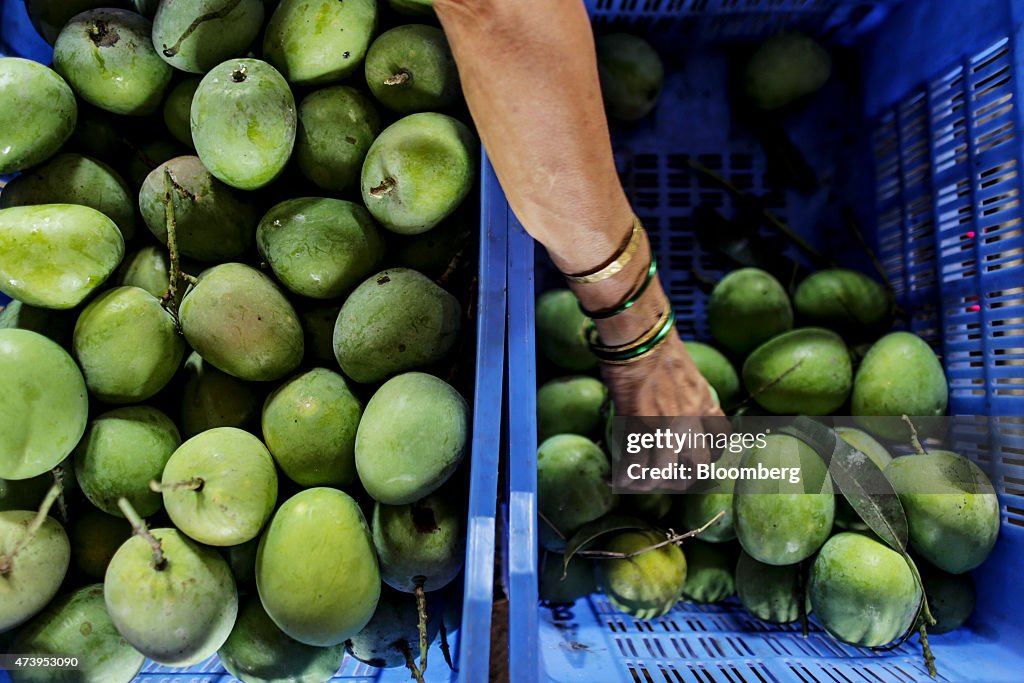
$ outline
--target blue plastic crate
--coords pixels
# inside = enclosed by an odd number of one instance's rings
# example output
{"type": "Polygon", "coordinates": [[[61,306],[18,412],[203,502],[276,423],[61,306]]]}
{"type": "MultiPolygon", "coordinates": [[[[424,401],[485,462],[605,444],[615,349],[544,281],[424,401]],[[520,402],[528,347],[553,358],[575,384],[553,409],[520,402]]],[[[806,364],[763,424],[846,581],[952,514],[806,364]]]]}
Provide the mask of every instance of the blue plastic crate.
{"type": "MultiPolygon", "coordinates": [[[[482,202],[476,308],[477,312],[473,428],[470,462],[471,476],[468,507],[466,560],[461,627],[448,635],[458,672],[449,672],[436,639],[429,654],[430,666],[425,677],[428,683],[487,680],[489,673],[490,644],[496,545],[496,517],[505,358],[507,223],[504,204],[496,206],[489,198],[502,196],[493,173],[483,173],[481,185],[482,202]]],[[[18,56],[50,64],[53,50],[38,36],[28,20],[22,0],[0,0],[0,56],[18,56]]],[[[140,683],[227,683],[236,679],[227,674],[217,658],[184,669],[172,669],[148,661],[136,680],[140,683]]],[[[350,683],[393,683],[410,680],[407,669],[376,669],[347,656],[342,667],[332,680],[350,683]]],[[[0,683],[9,683],[10,677],[0,669],[0,683]]],[[[0,307],[10,300],[0,293],[0,307]]]]}
{"type": "MultiPolygon", "coordinates": [[[[1024,0],[905,0],[898,2],[815,0],[587,0],[597,30],[624,30],[645,36],[660,50],[668,72],[662,102],[651,117],[633,126],[612,126],[613,143],[624,186],[648,231],[684,338],[706,338],[704,280],[715,281],[732,266],[698,248],[693,233],[693,208],[707,202],[731,216],[733,199],[718,187],[698,181],[685,166],[691,157],[742,184],[816,246],[842,254],[845,264],[865,268],[864,253],[843,226],[844,209],[849,209],[884,264],[913,330],[935,344],[949,377],[951,413],[999,416],[984,433],[963,435],[957,448],[976,457],[1000,491],[1003,527],[995,553],[977,573],[978,610],[965,629],[931,639],[943,681],[1024,681],[1024,629],[1018,576],[1024,564],[1024,219],[1021,203],[1024,130],[1021,123],[1024,0]],[[786,28],[799,28],[841,44],[860,66],[862,89],[851,92],[833,83],[791,125],[793,139],[816,170],[823,170],[820,191],[807,195],[768,192],[761,146],[730,120],[724,42],[760,39],[786,28]]],[[[772,627],[748,616],[737,606],[678,606],[664,617],[643,623],[615,612],[600,594],[555,611],[537,604],[537,573],[534,297],[562,282],[509,211],[509,402],[508,571],[512,680],[739,683],[929,681],[915,643],[884,653],[847,647],[816,631],[807,640],[790,628],[772,627]]]]}

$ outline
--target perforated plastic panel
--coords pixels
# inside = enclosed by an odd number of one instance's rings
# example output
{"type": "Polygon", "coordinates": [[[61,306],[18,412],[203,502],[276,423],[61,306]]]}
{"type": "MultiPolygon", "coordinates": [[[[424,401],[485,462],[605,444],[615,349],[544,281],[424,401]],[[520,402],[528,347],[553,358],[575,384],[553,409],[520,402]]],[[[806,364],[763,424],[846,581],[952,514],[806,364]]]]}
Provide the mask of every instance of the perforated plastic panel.
{"type": "MultiPolygon", "coordinates": [[[[986,469],[1000,494],[1004,519],[996,551],[976,573],[979,607],[967,627],[932,640],[942,678],[951,681],[1024,681],[1024,629],[1021,625],[1020,568],[1024,563],[1024,215],[1022,211],[1021,34],[1024,0],[866,2],[598,0],[589,3],[597,29],[640,32],[660,50],[668,72],[661,103],[652,116],[632,126],[613,126],[613,140],[624,185],[651,237],[684,337],[707,338],[703,315],[708,286],[734,265],[701,250],[694,239],[694,208],[703,203],[730,217],[735,208],[730,194],[687,171],[688,157],[737,181],[815,245],[852,262],[865,256],[836,217],[846,208],[856,217],[889,276],[907,317],[906,325],[936,346],[949,376],[952,414],[994,416],[958,427],[956,447],[986,469]],[[729,52],[720,42],[761,37],[781,27],[808,29],[850,46],[844,59],[856,61],[861,87],[848,92],[833,86],[789,123],[793,140],[820,176],[817,192],[770,192],[764,151],[735,120],[727,93],[729,52]]],[[[735,605],[704,607],[681,605],[663,618],[644,623],[617,614],[599,594],[580,601],[569,610],[532,609],[513,594],[512,658],[523,663],[518,680],[737,683],[743,682],[880,683],[929,680],[915,642],[886,653],[848,647],[815,630],[805,640],[796,630],[759,623],[735,605]]],[[[533,259],[533,243],[510,218],[510,390],[520,397],[510,409],[512,462],[529,464],[535,406],[527,384],[535,381],[532,338],[524,342],[524,330],[532,329],[532,295],[558,282],[541,254],[536,274],[523,275],[523,263],[533,259]]],[[[513,489],[521,521],[535,511],[535,480],[520,474],[513,489]]],[[[525,522],[511,534],[532,533],[525,522]]],[[[515,566],[530,566],[523,556],[515,566]]]]}

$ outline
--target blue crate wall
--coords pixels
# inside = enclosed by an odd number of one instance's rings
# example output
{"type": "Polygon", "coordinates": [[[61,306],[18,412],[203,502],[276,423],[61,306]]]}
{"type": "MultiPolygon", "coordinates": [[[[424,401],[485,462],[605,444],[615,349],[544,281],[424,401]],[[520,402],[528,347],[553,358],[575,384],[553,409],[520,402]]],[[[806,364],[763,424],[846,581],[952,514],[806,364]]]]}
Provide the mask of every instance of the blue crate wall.
{"type": "MultiPolygon", "coordinates": [[[[638,213],[647,221],[667,286],[680,315],[702,315],[705,294],[693,271],[715,277],[729,266],[692,245],[692,205],[699,201],[718,202],[727,214],[732,208],[727,194],[678,171],[689,155],[743,177],[752,192],[763,193],[764,159],[757,146],[732,126],[725,96],[701,88],[685,73],[688,67],[711,82],[725,82],[714,38],[688,53],[687,31],[726,25],[741,39],[763,37],[787,22],[841,39],[856,50],[864,84],[853,106],[842,105],[857,133],[856,149],[846,158],[821,156],[838,141],[814,114],[794,125],[813,167],[833,166],[825,185],[855,199],[857,215],[909,315],[908,326],[936,346],[950,379],[951,413],[993,415],[958,427],[957,446],[988,471],[999,492],[1003,516],[1000,541],[990,560],[977,573],[979,609],[967,628],[932,640],[945,681],[1019,681],[1024,667],[1024,630],[1020,626],[1019,568],[1024,562],[1024,279],[1020,208],[1022,143],[1020,129],[1022,1],[891,2],[852,28],[836,25],[847,3],[795,2],[660,2],[656,0],[601,0],[589,3],[598,31],[627,30],[646,35],[669,63],[664,100],[652,117],[636,126],[612,128],[619,168],[638,213]],[[757,15],[774,7],[780,12],[775,20],[757,15]],[[691,16],[703,8],[714,16],[691,16]]],[[[618,614],[597,594],[572,606],[517,617],[521,623],[538,623],[536,634],[509,633],[513,659],[539,651],[523,668],[542,681],[880,681],[930,681],[914,645],[886,654],[848,648],[814,631],[806,641],[789,629],[765,626],[734,606],[702,608],[683,604],[661,619],[641,623],[618,614]]],[[[843,250],[826,200],[787,193],[767,201],[818,246],[843,250]]],[[[515,276],[510,281],[510,366],[532,381],[511,330],[533,324],[512,319],[529,311],[512,303],[525,297],[515,276]]],[[[534,246],[512,219],[510,259],[524,261],[534,246]]],[[[679,328],[684,335],[706,336],[701,321],[684,321],[679,328]]],[[[536,276],[539,291],[559,281],[540,264],[536,276]]],[[[531,415],[535,405],[518,405],[518,414],[531,415]]]]}

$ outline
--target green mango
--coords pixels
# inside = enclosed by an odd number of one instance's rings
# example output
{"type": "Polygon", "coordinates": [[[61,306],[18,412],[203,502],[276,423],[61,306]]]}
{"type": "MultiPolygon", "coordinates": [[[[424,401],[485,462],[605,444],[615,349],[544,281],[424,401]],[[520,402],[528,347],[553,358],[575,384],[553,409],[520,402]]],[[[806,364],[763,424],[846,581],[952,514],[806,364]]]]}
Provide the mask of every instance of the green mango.
{"type": "Polygon", "coordinates": [[[555,604],[572,604],[598,590],[593,563],[579,557],[572,558],[566,568],[564,564],[564,555],[545,551],[542,556],[540,564],[538,593],[541,600],[555,604]]]}
{"type": "Polygon", "coordinates": [[[682,590],[682,599],[688,602],[710,604],[722,602],[735,593],[734,577],[735,557],[732,546],[707,543],[696,539],[686,541],[683,547],[687,566],[686,578],[682,590]]]}
{"type": "Polygon", "coordinates": [[[591,351],[587,342],[587,335],[591,321],[581,310],[576,296],[569,289],[555,289],[544,293],[537,299],[535,312],[536,326],[536,343],[541,355],[562,369],[580,372],[591,370],[597,366],[598,360],[591,351]]]}
{"type": "MultiPolygon", "coordinates": [[[[682,550],[674,544],[669,544],[653,550],[648,550],[628,559],[602,560],[595,565],[598,584],[613,606],[621,612],[639,619],[646,620],[665,615],[680,599],[688,570],[687,561],[682,550]]],[[[641,531],[624,531],[616,534],[603,544],[604,551],[628,554],[644,550],[664,541],[665,535],[653,530],[641,531]]]]}
{"type": "Polygon", "coordinates": [[[35,332],[44,336],[61,345],[65,344],[70,338],[76,318],[73,311],[61,311],[35,307],[16,300],[12,300],[0,310],[0,329],[20,329],[35,332]]]}
{"type": "Polygon", "coordinates": [[[611,468],[607,456],[599,447],[586,437],[569,434],[552,436],[541,444],[537,452],[538,510],[565,538],[570,538],[583,524],[597,519],[610,512],[615,502],[610,485],[611,468]]]}
{"type": "Polygon", "coordinates": [[[442,379],[422,373],[412,372],[394,377],[383,384],[368,402],[358,428],[355,445],[355,462],[359,478],[367,493],[376,500],[387,505],[402,505],[419,500],[436,490],[453,474],[467,452],[470,418],[468,407],[462,396],[442,379]]]}
{"type": "Polygon", "coordinates": [[[832,331],[821,328],[798,328],[779,335],[761,345],[747,357],[742,370],[744,382],[747,390],[759,405],[776,414],[809,415],[829,415],[845,403],[852,387],[853,375],[849,352],[841,337],[832,331]]]}
{"type": "Polygon", "coordinates": [[[175,529],[150,529],[151,535],[160,543],[164,562],[155,564],[153,550],[148,541],[136,534],[122,545],[111,560],[104,580],[104,596],[108,612],[117,630],[128,643],[154,662],[173,667],[183,667],[198,663],[213,655],[228,638],[236,619],[238,608],[237,591],[228,565],[215,550],[195,543],[175,529]]]}
{"type": "Polygon", "coordinates": [[[898,418],[902,415],[936,417],[945,414],[948,402],[948,385],[941,363],[929,345],[918,336],[908,332],[895,332],[885,336],[875,343],[864,357],[854,379],[851,401],[852,413],[864,428],[876,435],[893,440],[907,440],[910,432],[898,418]],[[893,416],[880,419],[872,419],[872,416],[893,416]]]}
{"type": "Polygon", "coordinates": [[[263,0],[200,0],[196,2],[182,3],[171,0],[160,0],[152,25],[152,42],[161,57],[173,67],[190,73],[205,73],[223,61],[244,55],[262,28],[265,10],[263,0]]]}
{"type": "Polygon", "coordinates": [[[174,451],[163,470],[163,503],[174,525],[191,538],[205,545],[222,547],[238,545],[256,537],[272,514],[277,501],[278,481],[273,459],[263,443],[252,434],[232,427],[222,427],[209,430],[191,438],[174,451]]]}
{"type": "Polygon", "coordinates": [[[222,555],[228,563],[237,585],[242,588],[242,592],[251,592],[250,588],[255,584],[255,564],[260,538],[256,537],[249,541],[239,545],[223,547],[219,549],[222,555]]]}
{"type": "Polygon", "coordinates": [[[360,632],[371,619],[379,598],[381,586],[378,564],[367,525],[356,501],[341,491],[323,487],[304,490],[286,501],[275,514],[262,537],[257,555],[256,580],[262,604],[275,624],[290,637],[304,644],[322,647],[336,646],[360,632]]]}
{"type": "Polygon", "coordinates": [[[378,36],[367,52],[364,68],[366,81],[374,97],[390,110],[403,114],[446,109],[455,105],[461,100],[461,88],[454,58],[444,33],[440,28],[419,24],[408,24],[391,29],[378,36]]]}
{"type": "Polygon", "coordinates": [[[125,181],[111,168],[102,162],[77,154],[66,153],[55,156],[44,165],[18,176],[6,185],[0,195],[0,209],[11,207],[44,204],[76,204],[91,207],[104,214],[116,223],[126,241],[135,235],[135,202],[125,181]]]}
{"type": "Polygon", "coordinates": [[[69,531],[72,561],[78,571],[92,579],[102,581],[110,561],[119,548],[132,534],[132,527],[125,519],[107,514],[91,507],[87,510],[79,511],[75,516],[69,531]]]}
{"type": "Polygon", "coordinates": [[[329,303],[322,305],[316,305],[303,308],[298,312],[305,335],[305,343],[307,358],[307,363],[319,366],[333,366],[336,362],[333,343],[334,328],[340,311],[340,304],[334,303],[329,303]]]}
{"type": "Polygon", "coordinates": [[[800,609],[802,597],[800,573],[802,569],[800,564],[782,565],[773,565],[760,562],[741,550],[735,573],[735,589],[741,603],[755,618],[775,624],[784,624],[793,622],[800,618],[800,609]]]}
{"type": "MultiPolygon", "coordinates": [[[[706,529],[700,536],[701,540],[712,543],[722,543],[736,539],[734,512],[734,499],[735,479],[716,479],[704,483],[699,489],[695,489],[679,497],[674,518],[680,519],[678,528],[688,530],[701,528],[720,513],[724,513],[720,519],[706,529]]],[[[740,466],[743,454],[725,451],[715,463],[726,469],[740,466]]]]}
{"type": "Polygon", "coordinates": [[[77,152],[95,158],[100,159],[109,164],[119,165],[131,152],[128,137],[133,137],[139,118],[118,116],[83,102],[79,102],[77,120],[75,128],[67,142],[65,150],[77,152]]]}
{"type": "Polygon", "coordinates": [[[0,561],[9,565],[0,574],[0,633],[6,632],[20,625],[41,611],[56,594],[66,575],[70,560],[70,548],[67,536],[62,526],[51,517],[46,517],[34,536],[23,545],[15,557],[10,558],[9,554],[23,541],[27,528],[38,513],[34,511],[12,511],[0,512],[0,561]]]}
{"type": "Polygon", "coordinates": [[[832,537],[821,549],[813,564],[808,585],[808,598],[818,621],[836,639],[849,644],[864,647],[882,647],[898,639],[914,625],[923,594],[904,557],[879,541],[867,535],[853,532],[842,532],[832,537]]]}
{"type": "Polygon", "coordinates": [[[88,413],[88,402],[85,382],[78,367],[67,353],[54,342],[34,332],[17,329],[0,329],[0,415],[4,415],[4,428],[0,433],[0,478],[10,480],[26,479],[40,475],[58,465],[74,448],[85,431],[88,413]]]}
{"type": "Polygon", "coordinates": [[[860,272],[838,268],[816,272],[803,280],[794,293],[793,302],[797,314],[808,324],[832,329],[848,337],[864,338],[889,327],[893,311],[893,302],[890,293],[884,286],[860,272]]]}
{"type": "Polygon", "coordinates": [[[742,88],[748,99],[757,109],[774,110],[782,108],[819,91],[831,77],[831,58],[826,49],[809,37],[795,33],[782,33],[767,40],[757,49],[746,66],[742,75],[742,88]]]}
{"type": "Polygon", "coordinates": [[[297,85],[316,85],[336,82],[353,74],[362,62],[376,29],[378,12],[377,0],[281,0],[266,26],[263,44],[265,58],[278,69],[290,83],[297,85]]]}
{"type": "Polygon", "coordinates": [[[233,187],[244,190],[254,190],[268,185],[281,174],[291,155],[296,135],[297,117],[294,99],[286,81],[271,65],[256,59],[246,58],[226,61],[210,70],[202,80],[194,95],[190,115],[190,123],[193,143],[203,164],[216,178],[233,187]]]}
{"type": "Polygon", "coordinates": [[[180,396],[180,423],[183,436],[187,439],[207,430],[219,427],[245,428],[258,417],[261,405],[260,390],[253,386],[221,371],[206,361],[194,351],[187,359],[182,372],[183,384],[180,396]]]}
{"type": "Polygon", "coordinates": [[[656,50],[646,41],[639,37],[623,33],[617,33],[597,37],[595,41],[599,79],[607,113],[610,117],[626,121],[636,121],[645,117],[654,109],[661,95],[664,77],[664,67],[656,50]]]}
{"type": "Polygon", "coordinates": [[[419,584],[426,592],[444,588],[458,575],[464,563],[466,540],[466,512],[445,493],[439,492],[412,503],[401,505],[386,505],[379,502],[375,503],[372,524],[372,537],[379,561],[382,580],[392,588],[408,593],[415,592],[419,584]]]}
{"type": "Polygon", "coordinates": [[[244,196],[218,180],[204,167],[200,159],[194,156],[181,156],[165,162],[150,172],[145,179],[139,197],[140,211],[152,234],[164,245],[167,241],[167,232],[165,202],[167,172],[171,174],[176,239],[180,254],[207,262],[220,262],[239,257],[247,251],[252,243],[259,217],[256,207],[244,196]]]}
{"type": "Polygon", "coordinates": [[[130,683],[142,669],[145,658],[120,636],[107,612],[102,584],[93,584],[58,598],[24,628],[19,633],[14,642],[14,652],[30,653],[36,657],[66,657],[70,655],[78,657],[77,670],[37,668],[18,669],[10,672],[12,683],[130,683]]]}
{"type": "Polygon", "coordinates": [[[25,6],[30,20],[41,37],[49,44],[53,45],[62,28],[76,15],[85,11],[105,7],[127,8],[128,3],[118,0],[25,0],[25,6]]]}
{"type": "Polygon", "coordinates": [[[976,592],[974,580],[969,573],[956,575],[947,573],[935,568],[918,563],[931,613],[937,623],[928,627],[929,635],[943,634],[956,630],[965,624],[974,611],[976,604],[976,592]]]}
{"type": "Polygon", "coordinates": [[[543,441],[554,435],[568,433],[590,436],[596,433],[601,423],[602,408],[608,397],[607,388],[598,380],[590,377],[577,376],[554,379],[544,384],[537,392],[537,420],[538,440],[543,441]]]}
{"type": "Polygon", "coordinates": [[[149,482],[159,479],[168,460],[181,443],[181,438],[175,425],[163,412],[148,406],[130,406],[103,413],[92,421],[84,437],[75,450],[74,460],[76,477],[83,492],[92,504],[107,514],[123,517],[117,501],[122,497],[127,499],[141,516],[151,516],[162,508],[161,496],[149,490],[149,482]]]}
{"type": "Polygon", "coordinates": [[[363,206],[336,199],[310,197],[291,199],[276,205],[265,214],[257,227],[256,240],[260,255],[270,266],[278,280],[293,293],[315,299],[334,299],[346,294],[375,271],[383,258],[384,246],[379,230],[368,212],[363,206]]]}
{"type": "Polygon", "coordinates": [[[433,0],[387,0],[391,9],[400,14],[410,16],[434,16],[433,4],[433,0]]]}
{"type": "Polygon", "coordinates": [[[195,93],[201,81],[200,77],[191,77],[181,81],[171,89],[163,105],[163,117],[165,125],[173,137],[188,147],[194,149],[190,121],[190,112],[195,93]]]}
{"type": "MultiPolygon", "coordinates": [[[[166,248],[159,246],[152,245],[143,247],[126,255],[117,273],[116,280],[117,285],[135,287],[146,291],[157,298],[161,298],[168,292],[170,265],[166,248]]],[[[178,304],[187,286],[187,282],[180,280],[178,284],[178,304]]]]}
{"type": "Polygon", "coordinates": [[[204,272],[183,300],[179,314],[183,332],[190,345],[207,361],[219,369],[239,379],[251,381],[272,381],[283,377],[293,371],[301,362],[304,351],[303,335],[297,315],[291,305],[269,277],[246,265],[227,262],[204,272]]]}
{"type": "Polygon", "coordinates": [[[336,358],[344,373],[360,384],[376,382],[404,371],[428,366],[441,360],[452,350],[461,332],[462,308],[455,297],[418,272],[403,268],[393,268],[373,275],[355,289],[342,306],[335,327],[333,341],[336,358]]]}
{"type": "Polygon", "coordinates": [[[27,304],[44,308],[69,309],[77,306],[112,274],[124,256],[124,241],[115,223],[103,214],[89,207],[65,204],[38,205],[0,209],[0,291],[27,304]]]}
{"type": "Polygon", "coordinates": [[[478,215],[460,211],[428,232],[410,236],[391,234],[388,253],[396,264],[419,271],[432,278],[438,278],[445,274],[453,264],[457,265],[465,261],[463,257],[472,246],[478,215]]]}
{"type": "Polygon", "coordinates": [[[773,337],[792,328],[793,324],[793,313],[788,294],[779,282],[771,274],[756,268],[742,268],[728,274],[715,285],[707,303],[708,323],[711,335],[719,346],[735,354],[742,355],[747,354],[773,337]]]}
{"type": "Polygon", "coordinates": [[[725,406],[730,407],[740,401],[742,390],[740,380],[735,368],[726,356],[712,346],[694,341],[685,341],[685,347],[698,370],[725,406]]]}
{"type": "Polygon", "coordinates": [[[81,367],[90,392],[105,402],[119,404],[140,402],[149,399],[166,386],[175,375],[184,356],[185,344],[177,330],[173,316],[148,291],[135,287],[118,287],[105,292],[92,301],[81,313],[75,327],[72,344],[74,356],[81,367]]]}
{"type": "Polygon", "coordinates": [[[943,571],[959,575],[982,564],[995,546],[1000,526],[1000,504],[991,482],[977,465],[961,455],[949,451],[933,450],[927,454],[906,456],[893,459],[884,470],[886,475],[899,497],[907,517],[911,547],[924,558],[943,571]]]}
{"type": "Polygon", "coordinates": [[[154,48],[151,38],[152,24],[148,19],[128,10],[101,8],[87,11],[77,15],[62,29],[54,45],[54,70],[63,77],[80,98],[102,109],[118,114],[137,116],[148,115],[158,110],[172,78],[172,68],[164,62],[154,48]]]}
{"type": "Polygon", "coordinates": [[[363,163],[373,141],[381,132],[380,116],[369,99],[350,86],[333,86],[314,91],[303,98],[298,105],[298,122],[295,147],[295,160],[302,175],[320,188],[335,192],[345,191],[355,184],[359,178],[363,163]]]}
{"type": "Polygon", "coordinates": [[[323,368],[316,368],[286,382],[266,399],[262,413],[262,430],[264,439],[277,464],[288,477],[302,486],[350,486],[356,479],[354,453],[357,428],[362,415],[362,402],[352,393],[343,376],[323,368]]]}
{"type": "Polygon", "coordinates": [[[0,56],[0,152],[0,175],[13,173],[41,163],[51,156],[68,140],[75,128],[77,119],[77,104],[71,88],[57,73],[42,65],[26,59],[0,56]]]}
{"type": "Polygon", "coordinates": [[[229,673],[243,683],[276,683],[282,681],[297,683],[324,683],[332,678],[341,667],[346,648],[341,644],[330,647],[316,647],[303,644],[291,638],[276,626],[264,609],[258,596],[252,596],[241,607],[236,624],[227,640],[218,652],[221,662],[229,673]]]}
{"type": "Polygon", "coordinates": [[[766,477],[736,480],[734,491],[734,521],[737,537],[746,552],[759,561],[774,565],[785,565],[797,563],[813,555],[830,536],[834,520],[835,504],[831,479],[822,460],[810,446],[791,436],[770,434],[765,437],[765,447],[755,447],[743,455],[739,467],[788,468],[798,468],[799,483],[792,483],[790,479],[773,480],[766,477]]]}
{"type": "Polygon", "coordinates": [[[361,171],[361,188],[363,200],[374,217],[387,229],[400,234],[411,235],[428,231],[454,212],[467,196],[476,182],[478,140],[464,124],[444,114],[426,112],[409,115],[385,129],[371,145],[361,171]]]}
{"type": "MultiPolygon", "coordinates": [[[[369,623],[358,633],[345,642],[345,648],[352,657],[375,668],[406,667],[405,647],[411,653],[418,653],[420,638],[416,620],[417,606],[414,597],[391,589],[384,586],[376,610],[369,623]]],[[[426,643],[431,644],[440,630],[442,616],[434,606],[434,601],[429,601],[427,605],[426,643]]]]}
{"type": "MultiPolygon", "coordinates": [[[[127,153],[129,160],[126,172],[127,177],[133,187],[141,189],[150,173],[159,166],[175,158],[189,153],[175,140],[164,137],[157,137],[130,143],[130,147],[127,153]]],[[[145,212],[142,216],[145,220],[145,212]]]]}
{"type": "MultiPolygon", "coordinates": [[[[884,446],[864,431],[850,427],[838,427],[834,430],[838,436],[858,450],[866,455],[883,471],[892,459],[892,457],[884,446]]],[[[850,504],[844,494],[836,497],[836,507],[835,524],[840,528],[846,530],[865,531],[869,528],[850,504]]]]}

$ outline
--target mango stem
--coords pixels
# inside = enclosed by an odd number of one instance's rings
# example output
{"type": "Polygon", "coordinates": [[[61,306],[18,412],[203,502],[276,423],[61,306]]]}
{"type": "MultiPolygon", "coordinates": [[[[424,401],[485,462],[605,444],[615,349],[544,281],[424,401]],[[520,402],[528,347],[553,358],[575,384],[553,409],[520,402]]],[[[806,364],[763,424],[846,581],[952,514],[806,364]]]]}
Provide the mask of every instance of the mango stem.
{"type": "Polygon", "coordinates": [[[118,506],[133,528],[133,533],[143,538],[152,548],[153,566],[158,572],[166,569],[167,561],[163,553],[161,542],[153,536],[142,519],[127,499],[122,497],[118,501],[118,506]]]}
{"type": "Polygon", "coordinates": [[[24,535],[20,538],[11,551],[0,556],[0,576],[7,576],[11,571],[14,559],[25,546],[29,544],[45,521],[54,503],[61,494],[61,486],[55,483],[50,489],[41,504],[36,515],[27,528],[24,535]]]}
{"type": "Polygon", "coordinates": [[[186,480],[175,482],[165,484],[154,480],[150,481],[149,486],[150,490],[156,493],[162,493],[171,491],[190,490],[198,492],[202,490],[205,482],[201,477],[193,477],[186,480]]]}
{"type": "Polygon", "coordinates": [[[596,560],[629,559],[650,551],[656,550],[669,545],[679,545],[685,540],[699,535],[716,522],[726,513],[722,510],[702,526],[682,534],[676,534],[670,530],[670,535],[666,540],[630,553],[625,553],[601,550],[583,550],[576,553],[576,555],[596,560]]]}
{"type": "Polygon", "coordinates": [[[410,671],[414,680],[418,683],[425,683],[421,672],[417,666],[414,659],[410,648],[407,642],[401,640],[396,644],[402,653],[404,655],[407,667],[410,671]]]}
{"type": "Polygon", "coordinates": [[[937,673],[936,660],[933,651],[931,650],[927,634],[927,626],[922,622],[919,627],[920,640],[927,670],[931,678],[937,678],[937,673]]]}
{"type": "Polygon", "coordinates": [[[426,596],[424,588],[426,577],[422,576],[418,576],[414,578],[415,586],[415,595],[417,606],[420,655],[420,672],[425,673],[427,669],[428,646],[427,637],[427,624],[428,620],[426,600],[426,596]]]}
{"type": "Polygon", "coordinates": [[[51,472],[54,478],[55,484],[61,488],[60,492],[57,499],[57,504],[62,518],[66,525],[70,520],[68,507],[63,491],[64,485],[64,481],[66,474],[63,466],[58,464],[51,472]]]}
{"type": "Polygon", "coordinates": [[[915,455],[926,455],[927,453],[922,444],[915,426],[911,420],[906,414],[901,416],[902,421],[906,423],[910,432],[910,436],[911,444],[915,451],[915,455]]]}
{"type": "Polygon", "coordinates": [[[391,192],[396,185],[396,181],[390,177],[385,177],[378,186],[374,187],[369,190],[369,194],[373,197],[378,197],[383,196],[391,192]]]}
{"type": "Polygon", "coordinates": [[[407,71],[401,70],[383,81],[383,84],[387,86],[396,86],[405,84],[411,80],[413,76],[407,71]]]}

